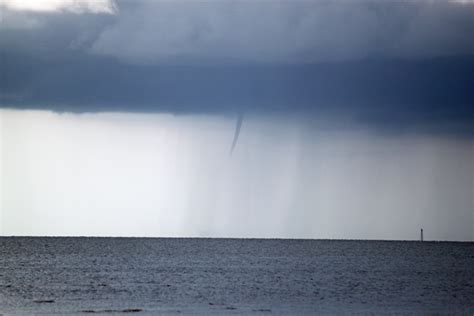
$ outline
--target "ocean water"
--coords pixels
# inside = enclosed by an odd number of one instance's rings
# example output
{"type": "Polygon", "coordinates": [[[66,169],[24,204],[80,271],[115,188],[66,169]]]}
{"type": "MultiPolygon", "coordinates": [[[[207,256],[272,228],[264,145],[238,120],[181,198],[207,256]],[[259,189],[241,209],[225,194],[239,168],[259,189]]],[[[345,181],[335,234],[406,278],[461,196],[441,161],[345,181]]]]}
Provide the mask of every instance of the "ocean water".
{"type": "Polygon", "coordinates": [[[2,237],[0,241],[0,314],[89,314],[93,313],[114,314],[131,313],[157,315],[181,315],[185,314],[218,315],[222,314],[237,315],[296,315],[361,313],[366,314],[451,314],[474,315],[474,243],[371,241],[224,239],[112,238],[20,238],[2,237]]]}

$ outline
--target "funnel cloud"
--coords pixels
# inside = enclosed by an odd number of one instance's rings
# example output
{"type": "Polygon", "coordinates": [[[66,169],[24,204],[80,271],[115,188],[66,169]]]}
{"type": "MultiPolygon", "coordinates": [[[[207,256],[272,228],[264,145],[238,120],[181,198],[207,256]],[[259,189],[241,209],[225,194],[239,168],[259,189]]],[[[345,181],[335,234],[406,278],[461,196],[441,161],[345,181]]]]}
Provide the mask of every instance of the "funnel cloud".
{"type": "Polygon", "coordinates": [[[230,155],[232,155],[238,140],[243,121],[243,113],[242,113],[238,115],[236,123],[234,137],[232,143],[232,145],[230,151],[230,155]]]}

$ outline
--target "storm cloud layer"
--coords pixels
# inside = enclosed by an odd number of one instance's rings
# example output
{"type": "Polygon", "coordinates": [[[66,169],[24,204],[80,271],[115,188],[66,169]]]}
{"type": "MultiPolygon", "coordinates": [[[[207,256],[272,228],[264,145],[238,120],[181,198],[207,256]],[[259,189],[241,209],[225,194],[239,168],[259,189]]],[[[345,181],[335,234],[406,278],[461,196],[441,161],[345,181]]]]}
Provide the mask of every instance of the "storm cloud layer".
{"type": "Polygon", "coordinates": [[[0,100],[1,107],[47,109],[56,111],[89,112],[108,111],[190,113],[223,113],[233,115],[243,112],[278,112],[343,118],[372,127],[399,131],[416,128],[425,130],[472,134],[474,113],[473,106],[474,40],[474,4],[469,1],[222,1],[109,1],[44,2],[43,8],[25,1],[22,7],[9,0],[4,0],[1,9],[0,47],[1,51],[0,100]]]}
{"type": "Polygon", "coordinates": [[[474,44],[472,40],[474,26],[474,13],[472,5],[441,1],[416,1],[412,2],[388,1],[214,1],[201,2],[180,1],[142,1],[133,7],[122,12],[119,20],[112,26],[103,31],[91,48],[91,52],[114,56],[130,61],[150,63],[179,58],[194,60],[207,60],[269,62],[307,63],[349,60],[378,57],[396,57],[419,58],[474,54],[474,44]],[[127,46],[123,41],[124,37],[128,39],[127,46]]]}
{"type": "MultiPolygon", "coordinates": [[[[167,63],[171,61],[191,62],[262,62],[309,63],[383,57],[423,58],[474,54],[474,44],[472,40],[474,28],[474,5],[470,2],[448,1],[373,1],[367,0],[345,1],[334,0],[316,1],[154,1],[150,0],[134,1],[25,1],[3,0],[2,27],[8,29],[35,27],[37,32],[48,32],[48,27],[59,17],[51,15],[80,14],[95,14],[98,21],[111,14],[115,16],[108,25],[98,30],[85,25],[67,40],[73,46],[93,32],[98,37],[83,48],[87,52],[118,57],[128,62],[147,63],[167,63]]],[[[72,19],[63,30],[54,29],[55,34],[67,32],[72,28],[77,28],[77,19],[72,19]]]]}

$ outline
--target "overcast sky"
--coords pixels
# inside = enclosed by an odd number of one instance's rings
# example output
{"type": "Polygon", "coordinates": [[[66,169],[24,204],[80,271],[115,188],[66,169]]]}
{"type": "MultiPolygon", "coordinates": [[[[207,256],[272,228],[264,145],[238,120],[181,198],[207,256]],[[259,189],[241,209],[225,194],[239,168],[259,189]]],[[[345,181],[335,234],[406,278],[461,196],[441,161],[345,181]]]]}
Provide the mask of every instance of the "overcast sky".
{"type": "Polygon", "coordinates": [[[40,235],[119,235],[417,239],[420,226],[426,226],[426,237],[434,239],[473,240],[474,230],[473,169],[474,109],[474,1],[337,1],[225,1],[0,0],[0,141],[1,157],[0,224],[3,234],[40,235]]]}

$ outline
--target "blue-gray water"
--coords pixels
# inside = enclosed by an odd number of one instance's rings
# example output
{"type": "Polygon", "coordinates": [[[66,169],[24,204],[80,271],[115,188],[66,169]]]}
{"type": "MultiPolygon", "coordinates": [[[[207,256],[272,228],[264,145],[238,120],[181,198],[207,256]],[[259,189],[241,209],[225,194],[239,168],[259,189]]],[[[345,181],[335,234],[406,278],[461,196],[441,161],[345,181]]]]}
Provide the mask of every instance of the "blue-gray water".
{"type": "Polygon", "coordinates": [[[298,240],[218,239],[113,238],[0,238],[0,314],[72,314],[96,312],[112,314],[134,309],[144,314],[235,314],[341,314],[354,312],[371,314],[390,313],[415,314],[449,313],[470,315],[474,314],[474,243],[298,240]]]}

